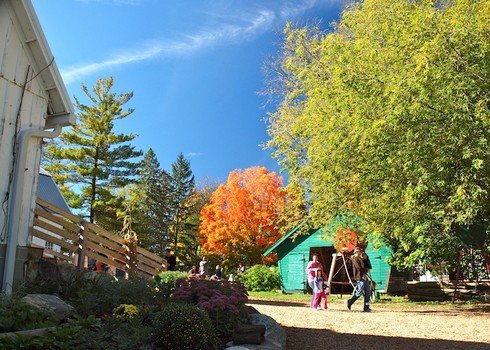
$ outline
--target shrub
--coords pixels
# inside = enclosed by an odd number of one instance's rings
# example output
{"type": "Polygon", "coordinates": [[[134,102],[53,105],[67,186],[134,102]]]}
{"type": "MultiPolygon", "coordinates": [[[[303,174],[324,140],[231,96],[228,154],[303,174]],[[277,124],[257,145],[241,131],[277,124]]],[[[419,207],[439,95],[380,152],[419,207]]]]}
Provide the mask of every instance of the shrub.
{"type": "Polygon", "coordinates": [[[280,278],[278,269],[275,267],[270,268],[264,265],[255,265],[244,272],[239,278],[247,290],[252,291],[271,291],[275,290],[280,289],[280,278]]]}
{"type": "Polygon", "coordinates": [[[47,309],[39,309],[28,304],[17,298],[2,297],[0,300],[0,332],[11,332],[46,327],[53,326],[59,323],[52,311],[47,309]]]}
{"type": "Polygon", "coordinates": [[[154,349],[151,343],[151,329],[136,323],[129,323],[123,322],[111,316],[103,321],[92,316],[85,318],[81,318],[71,319],[66,323],[51,330],[43,337],[29,337],[19,336],[15,338],[0,338],[0,349],[20,349],[22,348],[34,350],[40,349],[62,350],[66,349],[81,350],[85,349],[100,350],[111,350],[154,349]]]}
{"type": "Polygon", "coordinates": [[[114,309],[113,314],[116,318],[122,321],[131,321],[136,317],[138,316],[139,312],[139,310],[137,306],[130,304],[122,304],[120,305],[114,309]]]}
{"type": "Polygon", "coordinates": [[[240,283],[234,283],[226,281],[203,280],[198,279],[192,280],[180,281],[174,295],[175,300],[189,302],[195,304],[200,308],[206,310],[212,321],[219,337],[225,337],[230,336],[236,324],[241,320],[247,317],[244,306],[248,299],[246,291],[240,283]]]}
{"type": "Polygon", "coordinates": [[[154,277],[155,286],[158,291],[158,297],[164,300],[168,300],[171,296],[175,290],[178,281],[187,279],[188,274],[182,272],[176,271],[165,271],[154,277]]]}
{"type": "Polygon", "coordinates": [[[169,303],[162,307],[162,309],[154,315],[152,329],[152,339],[156,345],[164,349],[185,350],[194,350],[205,349],[215,342],[216,339],[212,323],[206,312],[193,305],[181,303],[169,303]]]}
{"type": "Polygon", "coordinates": [[[87,316],[95,314],[106,314],[111,313],[114,308],[120,304],[126,304],[147,305],[152,304],[156,296],[156,290],[148,279],[140,278],[122,279],[118,281],[106,273],[98,273],[88,280],[84,274],[75,272],[66,279],[61,281],[57,281],[38,279],[32,284],[26,286],[25,292],[30,293],[39,293],[52,294],[56,293],[63,300],[73,305],[82,316],[87,316]]]}

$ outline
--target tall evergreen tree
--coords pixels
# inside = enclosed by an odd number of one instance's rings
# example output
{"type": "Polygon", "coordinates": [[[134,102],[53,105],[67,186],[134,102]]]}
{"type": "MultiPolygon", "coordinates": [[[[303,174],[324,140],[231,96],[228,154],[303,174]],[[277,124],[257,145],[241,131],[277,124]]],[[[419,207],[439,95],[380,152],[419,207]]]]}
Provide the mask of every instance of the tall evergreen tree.
{"type": "Polygon", "coordinates": [[[172,163],[172,169],[170,177],[173,195],[172,198],[172,220],[169,231],[170,239],[178,257],[181,257],[182,253],[179,248],[179,244],[183,242],[184,238],[186,222],[191,213],[191,201],[189,200],[195,188],[195,182],[190,165],[190,161],[186,160],[182,153],[180,153],[174,163],[172,163]]]}
{"type": "Polygon", "coordinates": [[[86,212],[90,222],[95,222],[110,230],[119,231],[121,224],[116,221],[116,212],[121,203],[121,199],[117,197],[116,190],[133,181],[139,165],[134,159],[142,155],[129,143],[137,136],[133,134],[119,134],[114,132],[114,123],[118,120],[126,118],[133,113],[133,109],[123,110],[123,106],[133,97],[132,93],[117,94],[111,91],[115,81],[111,77],[106,79],[99,79],[91,91],[82,83],[82,90],[90,101],[91,105],[84,104],[75,97],[75,104],[78,110],[78,123],[69,131],[63,131],[60,137],[60,144],[50,144],[47,149],[46,156],[46,167],[52,174],[73,207],[82,209],[86,212]]]}
{"type": "Polygon", "coordinates": [[[172,216],[173,198],[173,193],[170,176],[166,171],[161,168],[155,153],[152,149],[149,149],[145,155],[139,173],[139,183],[141,203],[138,224],[138,228],[139,236],[142,242],[147,248],[156,253],[162,254],[169,239],[168,234],[170,221],[172,216]]]}

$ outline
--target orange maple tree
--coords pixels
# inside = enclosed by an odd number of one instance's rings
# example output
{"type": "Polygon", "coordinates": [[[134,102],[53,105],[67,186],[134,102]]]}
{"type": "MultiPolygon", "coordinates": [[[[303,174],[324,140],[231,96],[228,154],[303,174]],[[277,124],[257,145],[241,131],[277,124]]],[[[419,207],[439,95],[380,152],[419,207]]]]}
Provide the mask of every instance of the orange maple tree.
{"type": "Polygon", "coordinates": [[[285,205],[285,192],[283,188],[283,179],[274,172],[270,172],[264,167],[252,167],[244,170],[234,170],[229,174],[226,184],[222,184],[212,193],[210,201],[201,211],[201,221],[199,232],[201,243],[205,251],[219,255],[230,262],[250,264],[265,262],[262,253],[280,237],[279,222],[279,217],[285,205]]]}

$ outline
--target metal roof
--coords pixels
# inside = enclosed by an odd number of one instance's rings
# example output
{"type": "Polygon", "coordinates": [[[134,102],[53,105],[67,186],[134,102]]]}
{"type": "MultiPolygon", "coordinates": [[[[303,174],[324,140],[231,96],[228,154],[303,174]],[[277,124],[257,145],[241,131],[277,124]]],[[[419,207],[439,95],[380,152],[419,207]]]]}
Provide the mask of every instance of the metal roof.
{"type": "Polygon", "coordinates": [[[41,168],[38,180],[37,193],[37,197],[38,197],[66,211],[71,212],[69,207],[61,193],[61,192],[50,174],[41,168]]]}

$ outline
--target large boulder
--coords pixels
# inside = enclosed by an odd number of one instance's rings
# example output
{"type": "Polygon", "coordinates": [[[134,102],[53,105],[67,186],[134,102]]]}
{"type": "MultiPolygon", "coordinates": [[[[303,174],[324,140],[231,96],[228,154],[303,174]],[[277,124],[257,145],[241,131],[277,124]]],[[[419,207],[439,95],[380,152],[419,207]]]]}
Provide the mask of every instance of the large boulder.
{"type": "Polygon", "coordinates": [[[39,308],[45,308],[53,311],[59,321],[62,321],[66,319],[75,315],[76,311],[74,307],[68,304],[55,295],[45,294],[29,294],[22,298],[23,301],[34,307],[39,308]]]}

